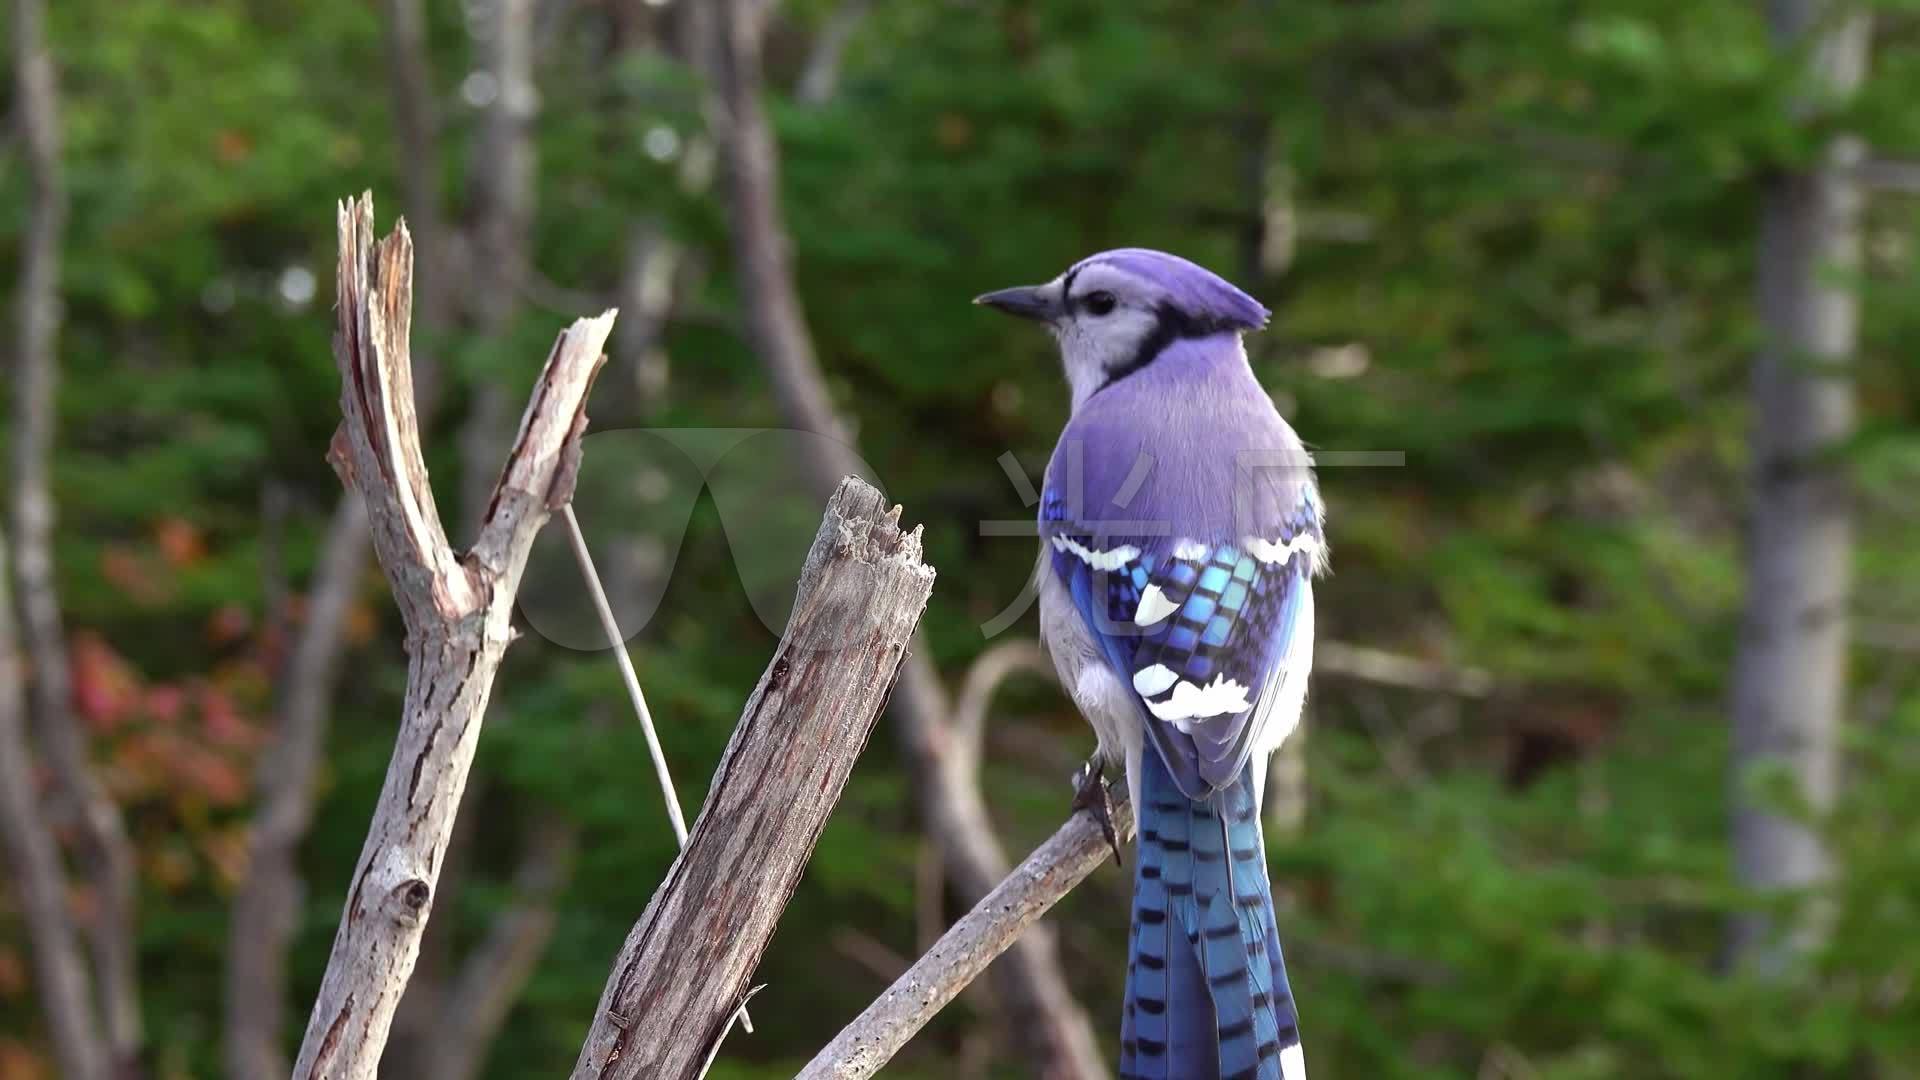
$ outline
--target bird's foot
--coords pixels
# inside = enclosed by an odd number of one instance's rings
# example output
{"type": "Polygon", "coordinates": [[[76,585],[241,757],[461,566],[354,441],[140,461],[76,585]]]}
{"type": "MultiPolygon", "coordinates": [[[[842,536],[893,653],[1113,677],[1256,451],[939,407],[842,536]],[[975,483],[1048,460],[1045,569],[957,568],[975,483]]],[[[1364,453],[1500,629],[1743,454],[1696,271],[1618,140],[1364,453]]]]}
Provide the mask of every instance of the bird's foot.
{"type": "Polygon", "coordinates": [[[1112,821],[1112,805],[1109,788],[1104,779],[1102,758],[1097,754],[1088,760],[1074,775],[1075,795],[1072,804],[1073,810],[1090,810],[1115,856],[1116,865],[1125,865],[1112,821]]]}

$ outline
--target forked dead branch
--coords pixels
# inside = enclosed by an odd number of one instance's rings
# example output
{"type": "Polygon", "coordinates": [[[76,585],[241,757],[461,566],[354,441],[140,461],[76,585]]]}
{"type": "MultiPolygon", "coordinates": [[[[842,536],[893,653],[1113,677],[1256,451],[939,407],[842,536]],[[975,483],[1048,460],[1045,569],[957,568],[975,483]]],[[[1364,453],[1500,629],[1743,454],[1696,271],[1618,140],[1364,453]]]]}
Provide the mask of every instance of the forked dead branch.
{"type": "Polygon", "coordinates": [[[411,318],[413,251],[404,223],[376,244],[371,196],[340,205],[336,354],[343,382],[342,419],[329,457],[346,484],[359,490],[367,506],[374,544],[407,628],[408,680],[398,738],[295,1066],[296,1077],[372,1078],[414,963],[497,668],[513,634],[510,621],[517,587],[535,537],[551,511],[570,499],[586,420],[585,405],[615,313],[578,321],[559,336],[538,378],[472,549],[454,552],[434,506],[416,420],[408,337],[411,318]]]}

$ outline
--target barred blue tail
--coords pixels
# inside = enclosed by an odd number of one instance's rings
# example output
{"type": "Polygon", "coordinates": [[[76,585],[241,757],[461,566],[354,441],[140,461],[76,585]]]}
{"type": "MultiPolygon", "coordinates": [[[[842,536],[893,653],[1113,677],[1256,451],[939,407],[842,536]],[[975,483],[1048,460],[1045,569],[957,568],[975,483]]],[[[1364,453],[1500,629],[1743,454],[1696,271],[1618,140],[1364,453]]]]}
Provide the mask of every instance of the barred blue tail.
{"type": "Polygon", "coordinates": [[[1141,756],[1139,832],[1120,1071],[1121,1080],[1304,1080],[1296,1012],[1281,954],[1252,783],[1251,766],[1209,802],[1192,802],[1182,793],[1152,745],[1141,756]]]}

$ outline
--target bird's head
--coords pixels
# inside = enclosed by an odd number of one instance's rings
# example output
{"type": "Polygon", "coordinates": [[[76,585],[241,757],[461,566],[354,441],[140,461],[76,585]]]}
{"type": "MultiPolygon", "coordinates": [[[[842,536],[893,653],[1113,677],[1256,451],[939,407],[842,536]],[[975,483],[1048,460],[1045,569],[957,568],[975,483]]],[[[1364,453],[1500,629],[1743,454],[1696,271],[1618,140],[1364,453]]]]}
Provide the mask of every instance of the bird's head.
{"type": "Polygon", "coordinates": [[[1086,258],[1046,284],[1005,289],[978,296],[975,303],[1044,323],[1059,341],[1064,365],[1076,407],[1098,391],[1151,365],[1175,341],[1262,329],[1270,314],[1265,307],[1221,277],[1186,259],[1150,249],[1128,248],[1104,252],[1086,258]]]}

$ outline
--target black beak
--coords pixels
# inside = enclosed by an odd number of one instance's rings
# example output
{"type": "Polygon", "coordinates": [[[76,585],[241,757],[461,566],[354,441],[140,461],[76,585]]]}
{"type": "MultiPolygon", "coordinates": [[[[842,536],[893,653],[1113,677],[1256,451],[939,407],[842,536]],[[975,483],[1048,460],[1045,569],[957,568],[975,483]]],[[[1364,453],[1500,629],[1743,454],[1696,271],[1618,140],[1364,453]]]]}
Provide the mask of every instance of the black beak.
{"type": "Polygon", "coordinates": [[[975,298],[974,303],[991,307],[1010,315],[1040,321],[1052,321],[1059,313],[1059,308],[1048,296],[1043,287],[1014,287],[984,294],[975,298]]]}

